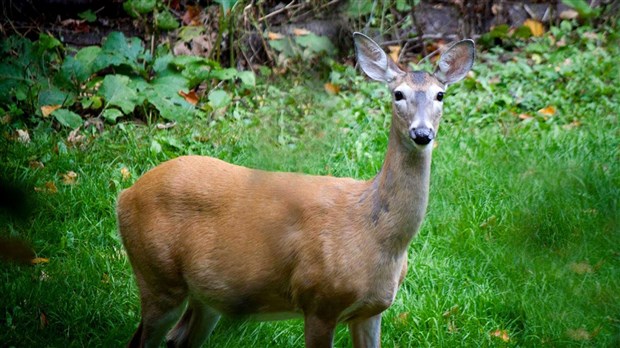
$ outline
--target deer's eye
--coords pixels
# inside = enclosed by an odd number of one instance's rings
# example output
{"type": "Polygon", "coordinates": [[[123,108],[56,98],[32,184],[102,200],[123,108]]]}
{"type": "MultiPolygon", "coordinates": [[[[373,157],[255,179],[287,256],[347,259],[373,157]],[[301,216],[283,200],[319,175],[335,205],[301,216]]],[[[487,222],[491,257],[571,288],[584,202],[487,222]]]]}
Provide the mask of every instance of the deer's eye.
{"type": "Polygon", "coordinates": [[[400,101],[400,100],[404,99],[404,96],[402,92],[401,91],[397,91],[394,93],[394,97],[396,101],[400,101]]]}
{"type": "Polygon", "coordinates": [[[436,98],[438,101],[442,101],[444,96],[444,93],[442,92],[438,92],[436,98]]]}

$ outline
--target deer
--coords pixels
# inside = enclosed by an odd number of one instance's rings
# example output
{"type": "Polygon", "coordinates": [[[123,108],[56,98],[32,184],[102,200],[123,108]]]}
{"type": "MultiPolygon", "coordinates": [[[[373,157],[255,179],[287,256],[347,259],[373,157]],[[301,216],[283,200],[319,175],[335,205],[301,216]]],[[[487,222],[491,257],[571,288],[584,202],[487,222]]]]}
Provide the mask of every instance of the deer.
{"type": "Polygon", "coordinates": [[[208,338],[222,315],[259,320],[303,318],[305,347],[332,347],[335,328],[340,323],[348,325],[353,347],[380,347],[382,312],[391,306],[407,272],[408,249],[423,220],[428,203],[432,150],[441,117],[446,87],[466,77],[473,64],[475,48],[472,40],[458,41],[443,52],[433,72],[403,70],[368,36],[355,32],[353,36],[357,62],[368,78],[387,84],[392,100],[392,117],[385,159],[377,175],[369,180],[266,171],[243,167],[205,156],[181,156],[158,165],[144,174],[129,188],[120,193],[117,202],[117,219],[120,236],[138,285],[141,308],[141,320],[128,347],[153,347],[165,340],[169,347],[198,347],[208,338]]]}

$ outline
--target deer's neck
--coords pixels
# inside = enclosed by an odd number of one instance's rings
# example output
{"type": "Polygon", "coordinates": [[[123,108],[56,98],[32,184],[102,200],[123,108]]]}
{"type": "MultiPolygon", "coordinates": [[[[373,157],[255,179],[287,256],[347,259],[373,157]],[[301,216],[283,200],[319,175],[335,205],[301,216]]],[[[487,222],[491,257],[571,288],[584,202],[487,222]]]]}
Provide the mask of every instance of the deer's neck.
{"type": "Polygon", "coordinates": [[[364,203],[368,221],[376,232],[379,244],[393,252],[400,253],[405,251],[414,235],[418,231],[426,210],[428,200],[431,160],[431,149],[422,150],[408,147],[409,139],[402,139],[398,132],[392,127],[390,133],[389,143],[385,161],[380,171],[375,178],[369,181],[367,188],[361,197],[360,202],[364,203]]]}

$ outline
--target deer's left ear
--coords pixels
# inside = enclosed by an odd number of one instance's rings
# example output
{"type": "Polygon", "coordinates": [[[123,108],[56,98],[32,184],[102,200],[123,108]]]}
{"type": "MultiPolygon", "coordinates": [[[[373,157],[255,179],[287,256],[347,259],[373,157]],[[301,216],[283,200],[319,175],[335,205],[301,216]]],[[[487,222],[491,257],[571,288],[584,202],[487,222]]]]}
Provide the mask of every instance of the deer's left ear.
{"type": "Polygon", "coordinates": [[[474,41],[469,39],[457,42],[450,47],[442,54],[435,70],[434,75],[443,83],[447,85],[457,82],[464,78],[473,65],[475,54],[475,48],[474,41]]]}

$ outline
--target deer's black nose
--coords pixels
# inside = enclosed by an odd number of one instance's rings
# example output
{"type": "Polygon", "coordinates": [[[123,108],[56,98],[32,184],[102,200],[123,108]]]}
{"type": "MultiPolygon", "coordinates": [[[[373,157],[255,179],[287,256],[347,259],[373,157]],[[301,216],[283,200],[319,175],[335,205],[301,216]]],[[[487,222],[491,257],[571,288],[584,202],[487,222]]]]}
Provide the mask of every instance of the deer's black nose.
{"type": "Polygon", "coordinates": [[[411,138],[416,144],[421,145],[426,145],[430,143],[430,141],[434,139],[434,132],[432,129],[425,127],[420,127],[418,128],[414,128],[410,130],[409,134],[411,138]]]}

